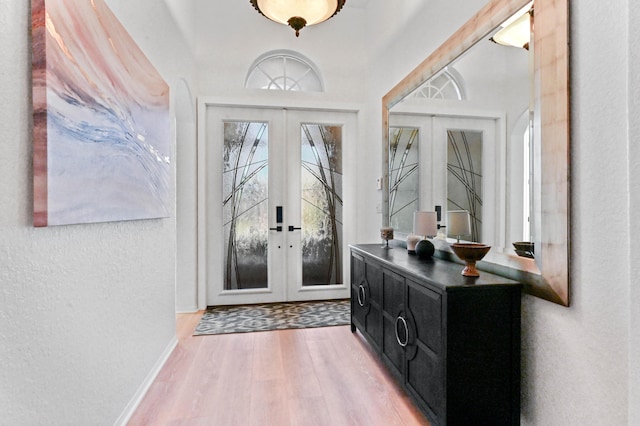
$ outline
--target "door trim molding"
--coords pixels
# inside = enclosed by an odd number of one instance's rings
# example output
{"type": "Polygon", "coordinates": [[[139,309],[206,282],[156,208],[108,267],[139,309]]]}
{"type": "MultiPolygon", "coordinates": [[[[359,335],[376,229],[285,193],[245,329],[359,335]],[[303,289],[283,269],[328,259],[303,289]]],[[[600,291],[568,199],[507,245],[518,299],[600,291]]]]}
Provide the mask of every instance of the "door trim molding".
{"type": "Polygon", "coordinates": [[[197,205],[197,307],[199,311],[207,308],[207,282],[206,255],[207,251],[206,190],[206,112],[208,107],[222,107],[300,110],[355,113],[357,115],[356,122],[357,139],[356,146],[360,146],[360,140],[363,134],[362,130],[364,125],[361,112],[365,109],[364,105],[355,103],[346,103],[322,101],[304,100],[299,99],[299,94],[293,93],[289,94],[279,93],[279,98],[275,100],[268,100],[261,98],[247,98],[242,100],[235,98],[204,96],[197,98],[197,106],[197,205]]]}

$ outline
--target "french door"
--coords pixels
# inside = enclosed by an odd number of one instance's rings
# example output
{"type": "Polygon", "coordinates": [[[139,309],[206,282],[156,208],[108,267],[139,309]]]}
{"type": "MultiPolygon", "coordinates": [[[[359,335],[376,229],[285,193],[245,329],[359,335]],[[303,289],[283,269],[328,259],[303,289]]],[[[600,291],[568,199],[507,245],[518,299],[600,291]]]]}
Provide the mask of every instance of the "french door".
{"type": "Polygon", "coordinates": [[[347,282],[348,265],[344,223],[348,207],[344,204],[347,178],[344,173],[346,140],[355,138],[356,113],[209,106],[206,113],[207,223],[207,305],[218,305],[340,298],[350,297],[347,282]]]}

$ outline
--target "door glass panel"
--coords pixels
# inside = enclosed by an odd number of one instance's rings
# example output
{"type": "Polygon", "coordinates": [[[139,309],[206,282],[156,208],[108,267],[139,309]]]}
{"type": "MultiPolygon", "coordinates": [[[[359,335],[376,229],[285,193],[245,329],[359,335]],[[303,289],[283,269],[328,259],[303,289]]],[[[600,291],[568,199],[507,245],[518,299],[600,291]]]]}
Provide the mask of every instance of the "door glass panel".
{"type": "Polygon", "coordinates": [[[400,232],[410,234],[413,230],[413,213],[418,210],[419,178],[418,167],[419,129],[407,127],[390,127],[389,174],[389,222],[391,227],[400,232]]]}
{"type": "Polygon", "coordinates": [[[268,232],[268,124],[259,122],[224,122],[223,190],[223,227],[224,249],[224,290],[266,288],[268,284],[267,254],[268,232]]]}
{"type": "Polygon", "coordinates": [[[303,286],[318,285],[342,284],[342,252],[341,254],[343,204],[342,199],[342,127],[312,124],[301,124],[301,182],[302,200],[301,204],[302,222],[302,254],[303,286]]]}
{"type": "Polygon", "coordinates": [[[482,241],[481,229],[482,225],[482,132],[465,130],[447,130],[448,141],[447,164],[447,190],[448,210],[466,210],[470,213],[471,221],[471,241],[482,241]]]}

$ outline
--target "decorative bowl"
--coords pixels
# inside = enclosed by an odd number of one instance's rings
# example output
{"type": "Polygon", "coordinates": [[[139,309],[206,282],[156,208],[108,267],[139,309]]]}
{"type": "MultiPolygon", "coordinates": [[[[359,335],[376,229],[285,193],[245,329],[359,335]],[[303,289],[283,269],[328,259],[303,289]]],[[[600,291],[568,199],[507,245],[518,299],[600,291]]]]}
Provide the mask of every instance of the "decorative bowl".
{"type": "Polygon", "coordinates": [[[450,245],[454,252],[460,259],[464,261],[466,266],[461,273],[462,275],[472,277],[478,277],[480,274],[476,267],[476,262],[482,260],[492,247],[488,245],[479,243],[454,243],[450,245]]]}
{"type": "Polygon", "coordinates": [[[512,243],[515,249],[516,254],[517,254],[522,257],[533,258],[534,258],[534,243],[532,242],[516,242],[512,243]]]}

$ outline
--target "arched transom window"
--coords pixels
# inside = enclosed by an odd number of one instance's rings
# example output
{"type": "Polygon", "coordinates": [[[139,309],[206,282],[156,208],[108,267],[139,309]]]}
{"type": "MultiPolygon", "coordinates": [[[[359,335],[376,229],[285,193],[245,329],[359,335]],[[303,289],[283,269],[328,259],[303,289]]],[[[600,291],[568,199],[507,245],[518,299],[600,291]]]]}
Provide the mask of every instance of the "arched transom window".
{"type": "Polygon", "coordinates": [[[245,81],[245,88],[252,88],[273,90],[294,91],[320,92],[324,91],[324,86],[319,72],[316,66],[307,58],[296,52],[284,50],[267,52],[256,59],[250,68],[245,81]]]}
{"type": "Polygon", "coordinates": [[[415,96],[417,98],[435,99],[456,100],[464,100],[465,96],[461,80],[461,76],[453,69],[448,67],[438,74],[426,82],[416,91],[415,96]]]}

